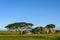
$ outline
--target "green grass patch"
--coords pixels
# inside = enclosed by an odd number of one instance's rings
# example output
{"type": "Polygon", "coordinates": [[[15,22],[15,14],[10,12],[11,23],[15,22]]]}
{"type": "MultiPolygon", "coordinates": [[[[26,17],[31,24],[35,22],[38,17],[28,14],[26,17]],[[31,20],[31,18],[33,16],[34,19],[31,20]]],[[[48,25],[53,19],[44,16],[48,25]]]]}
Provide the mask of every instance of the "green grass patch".
{"type": "Polygon", "coordinates": [[[60,40],[60,33],[47,34],[34,34],[26,35],[28,34],[24,35],[20,35],[19,32],[8,32],[10,31],[2,32],[1,30],[0,35],[0,40],[60,40]],[[2,35],[2,33],[3,33],[3,34],[2,35]]]}

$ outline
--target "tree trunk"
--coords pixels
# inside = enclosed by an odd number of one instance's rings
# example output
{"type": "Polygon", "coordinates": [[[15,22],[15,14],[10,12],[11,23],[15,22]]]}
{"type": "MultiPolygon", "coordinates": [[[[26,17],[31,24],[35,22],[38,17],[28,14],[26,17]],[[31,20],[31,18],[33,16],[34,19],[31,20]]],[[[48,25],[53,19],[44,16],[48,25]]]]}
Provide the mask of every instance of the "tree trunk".
{"type": "Polygon", "coordinates": [[[55,31],[54,28],[49,28],[49,32],[52,33],[56,32],[55,31]]]}

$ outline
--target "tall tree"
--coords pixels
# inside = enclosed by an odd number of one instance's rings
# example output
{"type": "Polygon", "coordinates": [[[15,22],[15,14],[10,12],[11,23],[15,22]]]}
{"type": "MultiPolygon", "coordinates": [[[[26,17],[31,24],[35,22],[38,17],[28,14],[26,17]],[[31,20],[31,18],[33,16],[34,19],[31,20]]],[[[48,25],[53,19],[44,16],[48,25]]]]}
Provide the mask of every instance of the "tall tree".
{"type": "Polygon", "coordinates": [[[12,29],[21,30],[22,29],[23,31],[23,28],[27,29],[25,28],[30,27],[34,25],[31,23],[21,22],[17,22],[15,23],[9,24],[6,26],[4,27],[10,30],[12,29]]]}

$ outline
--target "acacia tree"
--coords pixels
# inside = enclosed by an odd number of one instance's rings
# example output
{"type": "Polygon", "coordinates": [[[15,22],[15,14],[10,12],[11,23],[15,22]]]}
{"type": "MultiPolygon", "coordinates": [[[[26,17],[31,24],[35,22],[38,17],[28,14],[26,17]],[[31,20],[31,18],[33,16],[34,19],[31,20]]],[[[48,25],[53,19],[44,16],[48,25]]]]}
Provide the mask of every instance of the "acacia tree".
{"type": "Polygon", "coordinates": [[[50,24],[46,25],[46,28],[55,28],[55,25],[53,24],[50,24]]]}
{"type": "Polygon", "coordinates": [[[49,32],[53,32],[51,33],[55,32],[54,28],[57,27],[53,24],[49,24],[45,26],[47,27],[45,28],[49,28],[49,32]]]}
{"type": "Polygon", "coordinates": [[[8,29],[9,29],[9,31],[14,29],[14,24],[10,24],[4,27],[8,29]]]}
{"type": "Polygon", "coordinates": [[[21,22],[17,22],[15,23],[9,24],[6,26],[4,27],[10,30],[13,29],[19,30],[17,31],[23,30],[23,28],[26,29],[28,27],[30,27],[34,25],[31,23],[21,22]]]}

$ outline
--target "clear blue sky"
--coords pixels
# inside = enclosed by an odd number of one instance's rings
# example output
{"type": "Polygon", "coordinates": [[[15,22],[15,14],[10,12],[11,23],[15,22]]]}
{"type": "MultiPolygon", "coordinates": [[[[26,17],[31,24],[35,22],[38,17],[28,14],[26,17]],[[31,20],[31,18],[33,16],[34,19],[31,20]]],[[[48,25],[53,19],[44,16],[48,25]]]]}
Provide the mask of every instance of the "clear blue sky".
{"type": "Polygon", "coordinates": [[[36,26],[44,26],[48,24],[52,24],[51,23],[56,25],[56,29],[60,29],[60,0],[0,0],[0,30],[3,29],[4,31],[5,28],[4,27],[9,24],[11,23],[18,22],[23,22],[21,21],[26,22],[30,22],[34,24],[36,26]]]}

